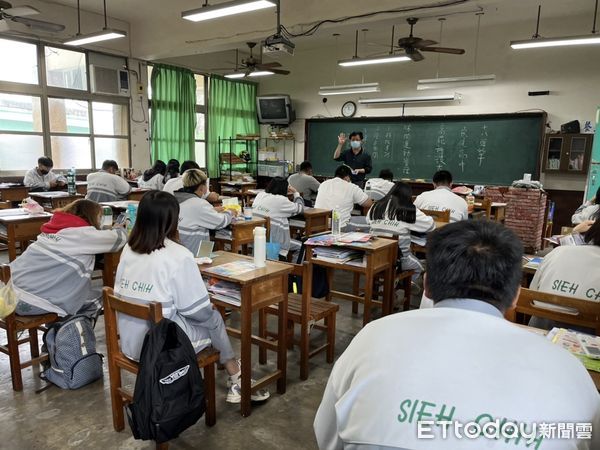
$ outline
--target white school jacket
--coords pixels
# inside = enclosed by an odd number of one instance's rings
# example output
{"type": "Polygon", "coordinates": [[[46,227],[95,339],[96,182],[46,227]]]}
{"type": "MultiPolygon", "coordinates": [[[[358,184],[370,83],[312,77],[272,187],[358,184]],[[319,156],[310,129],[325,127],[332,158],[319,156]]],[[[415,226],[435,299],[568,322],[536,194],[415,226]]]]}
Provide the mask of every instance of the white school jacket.
{"type": "Polygon", "coordinates": [[[498,310],[485,302],[459,299],[440,302],[433,308],[406,312],[385,317],[369,324],[361,330],[335,364],[329,379],[314,422],[314,428],[320,449],[488,450],[536,449],[541,450],[591,450],[600,448],[600,397],[589,374],[581,362],[566,350],[553,344],[544,337],[506,321],[498,310]],[[591,423],[594,431],[592,440],[558,439],[544,439],[527,447],[524,439],[494,440],[482,436],[477,439],[455,439],[452,426],[446,439],[441,438],[441,427],[432,427],[435,439],[418,439],[418,421],[447,420],[465,423],[478,420],[480,424],[503,418],[525,424],[525,431],[530,432],[533,423],[591,423]]]}
{"type": "Polygon", "coordinates": [[[600,219],[600,217],[596,217],[600,210],[600,205],[589,203],[591,202],[586,202],[577,209],[572,217],[572,224],[576,225],[588,220],[596,218],[596,219],[600,219]]]}
{"type": "Polygon", "coordinates": [[[143,175],[138,178],[138,187],[141,188],[156,190],[162,190],[164,186],[164,181],[163,183],[164,176],[160,174],[157,174],[147,181],[144,182],[143,175]]]}
{"type": "MultiPolygon", "coordinates": [[[[124,249],[117,270],[114,289],[116,294],[125,298],[143,303],[154,301],[162,303],[162,316],[178,323],[190,338],[195,349],[207,345],[210,341],[208,330],[206,332],[204,342],[195,342],[196,334],[189,322],[196,319],[196,327],[201,326],[204,318],[211,316],[212,309],[207,291],[193,256],[185,247],[166,239],[164,247],[149,254],[135,253],[127,244],[124,249]]],[[[144,338],[149,328],[148,322],[127,316],[119,315],[118,322],[122,351],[130,357],[138,360],[144,338]]]]}
{"type": "Polygon", "coordinates": [[[340,221],[342,229],[350,222],[351,214],[355,204],[362,205],[370,198],[356,185],[337,177],[324,181],[320,186],[315,204],[315,208],[319,208],[332,210],[338,206],[340,211],[340,221]]]}
{"type": "Polygon", "coordinates": [[[178,177],[169,179],[165,184],[163,188],[163,191],[173,194],[177,191],[184,188],[182,175],[178,177]]]}
{"type": "Polygon", "coordinates": [[[125,199],[131,190],[131,187],[125,179],[117,175],[101,170],[97,172],[88,174],[87,179],[87,191],[86,198],[98,202],[110,202],[125,199]]]}
{"type": "Polygon", "coordinates": [[[281,254],[286,255],[290,248],[290,241],[289,218],[303,212],[304,208],[304,201],[298,192],[294,193],[294,202],[290,201],[286,196],[280,195],[276,195],[264,192],[260,192],[256,197],[252,205],[253,214],[263,218],[270,218],[270,241],[281,244],[281,254]]]}
{"type": "Polygon", "coordinates": [[[42,189],[46,190],[50,189],[50,183],[54,181],[61,181],[66,183],[66,178],[62,176],[57,176],[51,169],[48,174],[44,175],[40,175],[37,170],[37,168],[34,168],[27,171],[23,181],[24,185],[32,189],[42,189]]]}
{"type": "Polygon", "coordinates": [[[398,244],[402,256],[405,257],[411,254],[411,232],[423,234],[435,230],[435,223],[432,217],[426,215],[416,207],[416,219],[415,223],[409,223],[397,220],[389,219],[387,211],[383,219],[374,220],[369,218],[372,209],[367,213],[366,220],[370,226],[370,233],[377,236],[392,237],[398,237],[398,244]]]}
{"type": "Polygon", "coordinates": [[[115,252],[125,245],[128,236],[124,229],[98,230],[92,226],[81,227],[67,228],[51,234],[41,233],[35,242],[30,245],[24,253],[11,263],[11,276],[13,284],[19,289],[45,300],[47,303],[37,303],[35,299],[27,296],[18,299],[34,306],[63,315],[76,313],[86,301],[93,300],[92,295],[91,275],[94,268],[96,254],[115,252]],[[56,308],[50,309],[53,304],[56,308]]]}
{"type": "Polygon", "coordinates": [[[227,227],[231,222],[233,217],[230,212],[221,213],[216,211],[210,203],[194,194],[183,192],[175,192],[174,195],[180,204],[179,223],[178,227],[181,244],[189,250],[196,256],[202,240],[209,240],[209,230],[218,230],[227,227]]]}
{"type": "Polygon", "coordinates": [[[465,200],[451,191],[448,187],[443,186],[430,191],[425,192],[416,197],[414,203],[420,210],[433,210],[437,211],[450,210],[450,222],[455,222],[468,219],[468,206],[465,200]]]}
{"type": "Polygon", "coordinates": [[[373,178],[366,181],[364,192],[375,201],[381,200],[384,196],[388,194],[390,190],[394,187],[395,183],[381,178],[373,178]]]}

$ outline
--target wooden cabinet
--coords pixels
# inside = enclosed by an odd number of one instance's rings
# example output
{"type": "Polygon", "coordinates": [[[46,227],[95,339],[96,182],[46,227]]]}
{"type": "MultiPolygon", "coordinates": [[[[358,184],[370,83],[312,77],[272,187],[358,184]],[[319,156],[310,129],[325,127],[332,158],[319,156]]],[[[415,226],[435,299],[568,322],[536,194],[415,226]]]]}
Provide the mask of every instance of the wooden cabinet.
{"type": "Polygon", "coordinates": [[[593,134],[550,134],[546,136],[544,144],[544,156],[543,160],[542,171],[548,173],[562,173],[587,174],[587,170],[589,165],[591,154],[593,134]]]}

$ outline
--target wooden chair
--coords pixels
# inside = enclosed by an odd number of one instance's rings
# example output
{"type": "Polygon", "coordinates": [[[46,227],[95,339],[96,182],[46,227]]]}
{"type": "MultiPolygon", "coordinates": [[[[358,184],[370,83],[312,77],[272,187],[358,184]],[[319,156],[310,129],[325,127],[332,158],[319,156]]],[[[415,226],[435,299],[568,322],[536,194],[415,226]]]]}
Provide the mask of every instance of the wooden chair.
{"type": "MultiPolygon", "coordinates": [[[[300,379],[306,380],[309,374],[308,359],[325,350],[327,363],[334,363],[336,315],[340,305],[330,302],[311,298],[311,293],[304,288],[302,294],[288,293],[288,343],[292,348],[295,343],[300,346],[300,379]],[[310,350],[310,332],[312,328],[325,330],[327,334],[326,343],[310,350]],[[300,339],[295,341],[294,334],[295,324],[300,324],[300,339]],[[317,325],[322,320],[324,321],[324,325],[317,325]]],[[[276,336],[276,333],[269,333],[267,325],[268,314],[277,315],[278,311],[278,305],[261,309],[259,316],[259,336],[265,339],[269,336],[276,336]]],[[[303,286],[307,286],[307,280],[312,279],[312,273],[306,261],[302,265],[290,264],[293,268],[291,275],[302,276],[303,286]]],[[[259,351],[259,363],[266,364],[266,349],[262,348],[259,351]]]]}
{"type": "Polygon", "coordinates": [[[450,221],[450,210],[441,210],[443,211],[431,210],[421,209],[421,210],[425,215],[433,217],[435,222],[442,222],[449,223],[450,221]]]}
{"type": "Polygon", "coordinates": [[[492,215],[491,210],[492,212],[492,202],[490,198],[484,198],[480,203],[475,205],[472,214],[473,218],[484,218],[490,220],[492,215]],[[481,215],[483,217],[477,217],[481,215]]]}
{"type": "MultiPolygon", "coordinates": [[[[125,427],[123,407],[133,400],[133,394],[122,388],[121,369],[137,375],[139,371],[139,363],[125,356],[120,349],[117,322],[117,313],[122,314],[156,323],[162,319],[162,305],[157,302],[151,302],[147,304],[140,304],[121,299],[114,295],[113,288],[105,287],[103,291],[104,301],[104,316],[106,331],[107,350],[113,421],[115,431],[122,431],[125,427]]],[[[213,426],[216,422],[215,364],[219,361],[220,352],[210,347],[197,354],[197,359],[199,367],[204,369],[204,383],[206,402],[205,422],[207,426],[213,426]]],[[[169,443],[157,444],[156,449],[166,450],[169,443]]]]}
{"type": "Polygon", "coordinates": [[[12,202],[8,201],[0,201],[0,209],[8,209],[12,208],[12,202]]]}
{"type": "Polygon", "coordinates": [[[560,322],[579,327],[589,328],[595,330],[595,335],[600,335],[600,303],[593,301],[579,299],[531,290],[526,288],[522,288],[516,306],[505,313],[505,317],[512,322],[516,322],[516,313],[522,313],[528,315],[540,317],[560,322]],[[573,308],[577,310],[577,314],[572,314],[555,311],[534,305],[533,300],[559,306],[573,308]]]}
{"type": "MultiPolygon", "coordinates": [[[[0,352],[6,354],[9,358],[13,390],[18,391],[23,391],[22,369],[42,362],[48,359],[48,353],[40,353],[38,337],[38,330],[42,331],[46,330],[45,325],[55,322],[58,318],[58,314],[50,313],[41,315],[21,316],[14,312],[0,321],[0,328],[6,330],[7,340],[7,345],[0,345],[0,352]],[[20,361],[19,345],[29,342],[31,359],[27,361],[20,361]],[[24,331],[27,331],[27,337],[19,340],[19,334],[24,331]]],[[[6,284],[10,278],[10,267],[7,265],[0,265],[0,279],[6,284]]]]}

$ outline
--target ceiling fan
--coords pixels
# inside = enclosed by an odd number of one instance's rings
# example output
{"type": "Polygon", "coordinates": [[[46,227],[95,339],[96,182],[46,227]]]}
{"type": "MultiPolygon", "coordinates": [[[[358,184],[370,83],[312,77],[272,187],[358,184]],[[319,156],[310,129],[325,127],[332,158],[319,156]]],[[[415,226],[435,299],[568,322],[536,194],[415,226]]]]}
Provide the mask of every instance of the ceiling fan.
{"type": "Polygon", "coordinates": [[[406,19],[410,27],[410,34],[408,37],[400,38],[398,42],[398,47],[403,49],[408,57],[413,61],[417,62],[425,59],[421,52],[431,52],[451,54],[460,55],[465,53],[464,49],[441,47],[433,47],[438,42],[431,40],[426,40],[413,36],[413,28],[419,18],[411,17],[406,19]]]}
{"type": "Polygon", "coordinates": [[[280,69],[281,64],[277,62],[262,63],[262,58],[258,61],[253,55],[253,50],[256,45],[256,42],[246,42],[250,52],[249,58],[241,60],[241,64],[238,63],[238,51],[236,48],[236,59],[235,68],[227,67],[229,68],[216,68],[211,70],[217,71],[232,70],[234,74],[239,74],[239,77],[246,76],[253,76],[253,74],[266,74],[266,72],[282,75],[288,75],[291,71],[283,69],[280,69]]]}
{"type": "Polygon", "coordinates": [[[4,0],[0,0],[0,32],[7,31],[9,30],[8,22],[10,21],[22,24],[27,26],[33,30],[45,32],[60,32],[65,29],[65,25],[30,18],[25,16],[35,15],[41,12],[35,8],[26,5],[13,8],[11,4],[4,0]]]}

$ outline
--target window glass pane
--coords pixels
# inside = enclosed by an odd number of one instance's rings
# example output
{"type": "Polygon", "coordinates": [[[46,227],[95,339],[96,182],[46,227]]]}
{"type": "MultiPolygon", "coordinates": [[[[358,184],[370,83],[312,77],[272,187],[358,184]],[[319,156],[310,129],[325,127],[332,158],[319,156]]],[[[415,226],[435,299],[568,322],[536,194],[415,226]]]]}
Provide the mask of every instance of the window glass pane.
{"type": "Polygon", "coordinates": [[[95,151],[96,167],[101,167],[104,160],[111,159],[116,161],[120,167],[130,167],[128,153],[128,139],[110,138],[95,138],[94,142],[95,146],[95,151]]]}
{"type": "Polygon", "coordinates": [[[36,166],[38,158],[44,155],[43,137],[38,135],[22,135],[0,134],[0,170],[27,170],[36,166]]]}
{"type": "Polygon", "coordinates": [[[35,44],[26,43],[5,39],[0,39],[0,55],[2,55],[2,62],[0,65],[0,80],[14,82],[33,84],[38,84],[37,48],[35,44]]]}
{"type": "Polygon", "coordinates": [[[198,140],[205,140],[205,115],[201,113],[197,113],[196,118],[197,122],[195,132],[195,139],[198,140]]]}
{"type": "Polygon", "coordinates": [[[196,86],[196,104],[199,105],[204,105],[205,103],[204,88],[204,76],[202,75],[195,74],[196,86]]]}
{"type": "Polygon", "coordinates": [[[148,85],[148,99],[152,100],[152,98],[151,77],[153,68],[153,66],[149,65],[147,67],[148,85]]]}
{"type": "Polygon", "coordinates": [[[195,143],[195,160],[197,164],[201,167],[205,167],[206,163],[205,142],[201,142],[197,141],[195,143]]]}
{"type": "Polygon", "coordinates": [[[92,168],[91,159],[90,141],[88,137],[62,136],[51,136],[51,143],[52,158],[54,163],[54,167],[60,169],[67,169],[74,166],[81,169],[92,168]]]}
{"type": "Polygon", "coordinates": [[[0,93],[0,130],[42,132],[41,106],[39,97],[16,95],[0,93]]]}
{"type": "Polygon", "coordinates": [[[89,134],[90,130],[89,123],[88,102],[81,100],[75,100],[52,98],[48,98],[49,106],[50,132],[73,133],[89,134]]]}
{"type": "Polygon", "coordinates": [[[107,103],[92,102],[92,109],[94,134],[107,135],[128,135],[128,120],[127,107],[123,105],[107,103]]]}
{"type": "Polygon", "coordinates": [[[82,90],[87,90],[86,63],[85,53],[81,52],[50,47],[44,47],[45,51],[46,69],[47,85],[49,86],[82,90]]]}

